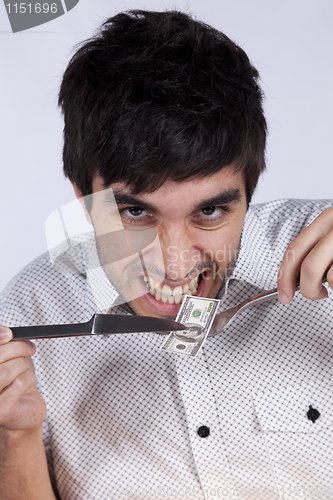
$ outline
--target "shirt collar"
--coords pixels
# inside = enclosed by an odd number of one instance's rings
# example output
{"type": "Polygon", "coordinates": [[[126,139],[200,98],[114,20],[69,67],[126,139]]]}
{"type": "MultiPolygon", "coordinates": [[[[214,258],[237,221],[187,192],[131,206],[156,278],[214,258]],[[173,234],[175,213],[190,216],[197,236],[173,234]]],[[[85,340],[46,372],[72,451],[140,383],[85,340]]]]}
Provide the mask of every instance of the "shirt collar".
{"type": "Polygon", "coordinates": [[[276,281],[280,263],[278,258],[274,253],[265,234],[266,229],[258,216],[250,207],[246,215],[242,233],[239,252],[236,264],[230,277],[232,279],[241,280],[256,286],[261,289],[266,290],[276,287],[276,281]]]}

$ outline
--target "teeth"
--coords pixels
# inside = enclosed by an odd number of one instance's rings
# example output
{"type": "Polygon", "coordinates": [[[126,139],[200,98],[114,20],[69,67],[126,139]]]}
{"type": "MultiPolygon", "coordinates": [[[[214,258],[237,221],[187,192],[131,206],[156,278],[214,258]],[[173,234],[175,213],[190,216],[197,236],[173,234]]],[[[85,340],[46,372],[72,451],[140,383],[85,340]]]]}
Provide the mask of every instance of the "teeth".
{"type": "Polygon", "coordinates": [[[177,286],[172,290],[170,286],[166,285],[162,287],[153,280],[155,279],[145,276],[144,277],[144,281],[147,288],[149,292],[152,296],[155,296],[156,300],[171,304],[175,303],[178,304],[183,301],[185,293],[186,294],[191,296],[196,294],[198,287],[198,277],[191,280],[191,282],[183,286],[177,286]]]}
{"type": "Polygon", "coordinates": [[[181,286],[177,286],[173,291],[173,295],[174,297],[179,296],[181,296],[183,292],[183,290],[181,286]]]}
{"type": "Polygon", "coordinates": [[[167,297],[172,295],[173,294],[171,289],[168,285],[164,285],[162,290],[162,294],[167,296],[167,297]]]}
{"type": "Polygon", "coordinates": [[[189,289],[192,290],[195,288],[197,288],[198,284],[198,278],[194,278],[190,283],[189,285],[189,289]]]}

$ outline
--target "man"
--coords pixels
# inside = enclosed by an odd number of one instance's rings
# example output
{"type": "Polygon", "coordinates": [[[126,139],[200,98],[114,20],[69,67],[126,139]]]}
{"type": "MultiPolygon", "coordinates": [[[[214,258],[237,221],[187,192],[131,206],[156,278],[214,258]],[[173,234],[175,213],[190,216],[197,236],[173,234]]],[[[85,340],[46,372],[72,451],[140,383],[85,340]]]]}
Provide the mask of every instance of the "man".
{"type": "Polygon", "coordinates": [[[162,338],[157,333],[37,341],[35,361],[38,391],[31,358],[36,348],[29,342],[10,342],[10,330],[2,328],[0,353],[1,499],[53,499],[202,498],[239,496],[260,498],[305,495],[328,499],[333,496],[332,443],[332,301],[327,291],[320,282],[326,269],[328,284],[332,286],[332,210],[330,202],[284,201],[248,208],[259,176],[263,170],[266,130],[257,73],[242,50],[221,33],[178,12],[159,13],[136,11],[111,17],[96,37],[82,45],[72,59],[64,75],[59,98],[65,118],[64,168],[93,225],[99,258],[105,275],[97,278],[88,267],[66,274],[52,267],[48,254],[28,266],[6,289],[1,300],[1,323],[7,325],[73,323],[88,320],[96,310],[98,297],[112,284],[113,301],[106,301],[104,311],[175,318],[184,293],[205,297],[222,297],[224,310],[261,291],[275,286],[277,275],[280,301],[250,309],[222,333],[208,340],[196,359],[190,359],[159,351],[162,338]],[[117,213],[125,231],[155,229],[160,245],[148,245],[139,267],[137,255],[113,262],[110,241],[102,236],[112,230],[117,213]],[[301,294],[292,298],[299,277],[301,294]],[[115,214],[110,192],[120,211],[115,214]]]}

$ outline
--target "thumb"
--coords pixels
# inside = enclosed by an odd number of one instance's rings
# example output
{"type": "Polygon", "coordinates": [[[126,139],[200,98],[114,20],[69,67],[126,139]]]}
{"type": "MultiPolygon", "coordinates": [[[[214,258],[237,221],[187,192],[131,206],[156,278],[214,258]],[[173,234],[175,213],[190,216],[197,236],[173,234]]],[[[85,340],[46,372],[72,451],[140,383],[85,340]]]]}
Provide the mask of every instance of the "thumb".
{"type": "Polygon", "coordinates": [[[13,337],[12,331],[7,327],[5,326],[0,326],[0,345],[4,344],[10,341],[13,337]]]}

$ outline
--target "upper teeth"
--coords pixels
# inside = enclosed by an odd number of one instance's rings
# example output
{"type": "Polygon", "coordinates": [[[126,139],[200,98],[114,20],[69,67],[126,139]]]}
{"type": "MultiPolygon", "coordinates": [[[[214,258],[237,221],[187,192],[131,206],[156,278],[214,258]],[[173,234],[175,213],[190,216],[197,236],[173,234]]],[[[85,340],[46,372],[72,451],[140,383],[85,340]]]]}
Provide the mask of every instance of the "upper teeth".
{"type": "Polygon", "coordinates": [[[146,286],[149,291],[156,299],[165,303],[168,302],[171,304],[175,303],[178,304],[184,299],[184,294],[191,295],[195,295],[198,287],[198,276],[194,278],[191,282],[183,286],[178,286],[173,289],[172,290],[170,286],[166,285],[162,287],[158,284],[150,277],[144,276],[144,279],[146,286]]]}

